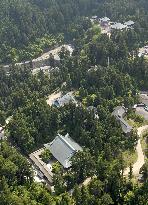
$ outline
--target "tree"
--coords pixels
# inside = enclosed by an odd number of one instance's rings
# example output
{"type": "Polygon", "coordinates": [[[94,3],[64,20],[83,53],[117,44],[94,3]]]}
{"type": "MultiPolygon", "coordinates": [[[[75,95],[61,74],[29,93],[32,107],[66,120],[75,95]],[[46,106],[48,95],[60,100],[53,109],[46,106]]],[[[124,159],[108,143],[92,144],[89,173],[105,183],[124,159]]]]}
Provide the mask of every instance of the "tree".
{"type": "Polygon", "coordinates": [[[146,160],[145,164],[141,167],[140,172],[142,174],[143,178],[144,181],[147,182],[148,182],[148,160],[146,160]]]}
{"type": "Polygon", "coordinates": [[[41,154],[41,156],[42,160],[46,163],[51,159],[52,155],[49,149],[44,149],[44,150],[41,154]]]}
{"type": "Polygon", "coordinates": [[[4,126],[5,124],[6,115],[5,112],[0,110],[0,125],[4,126]]]}
{"type": "Polygon", "coordinates": [[[70,205],[75,203],[73,199],[72,200],[72,196],[71,198],[68,193],[63,193],[65,194],[61,194],[59,198],[59,202],[58,200],[57,205],[70,205]]]}
{"type": "Polygon", "coordinates": [[[89,151],[90,150],[84,150],[83,152],[79,151],[81,152],[76,153],[72,159],[72,166],[71,171],[76,175],[75,179],[76,178],[78,182],[81,182],[88,177],[93,176],[93,175],[95,172],[95,163],[94,159],[91,155],[89,151]]]}
{"type": "Polygon", "coordinates": [[[82,193],[81,190],[78,185],[75,185],[73,192],[73,198],[75,199],[76,203],[76,205],[81,205],[83,203],[81,197],[82,197],[82,193]]]}
{"type": "Polygon", "coordinates": [[[129,166],[130,169],[128,175],[129,181],[130,179],[130,182],[133,177],[133,171],[132,170],[133,168],[130,162],[130,168],[129,166]]]}
{"type": "Polygon", "coordinates": [[[52,166],[52,172],[55,174],[61,173],[62,171],[62,166],[59,162],[55,162],[52,166]]]}

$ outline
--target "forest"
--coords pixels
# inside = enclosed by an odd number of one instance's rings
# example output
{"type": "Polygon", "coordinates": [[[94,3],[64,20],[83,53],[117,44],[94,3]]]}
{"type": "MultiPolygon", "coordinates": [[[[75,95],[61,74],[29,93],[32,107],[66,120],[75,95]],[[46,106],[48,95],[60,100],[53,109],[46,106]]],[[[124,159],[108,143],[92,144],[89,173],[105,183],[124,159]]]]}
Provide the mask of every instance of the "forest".
{"type": "MultiPolygon", "coordinates": [[[[1,64],[12,63],[9,72],[0,66],[0,125],[4,127],[7,138],[0,141],[0,205],[85,205],[146,205],[148,192],[148,156],[146,151],[145,163],[140,172],[144,180],[140,184],[133,176],[131,163],[130,172],[126,178],[123,174],[127,164],[122,155],[126,151],[132,152],[138,140],[138,135],[134,129],[129,137],[125,136],[119,124],[111,114],[116,106],[123,105],[131,111],[134,104],[139,103],[138,91],[148,89],[148,61],[143,57],[138,57],[138,48],[144,45],[147,41],[148,32],[147,13],[148,4],[147,0],[117,0],[80,0],[74,1],[54,0],[29,0],[1,0],[0,5],[0,16],[2,20],[0,24],[0,60],[1,64]],[[55,164],[53,182],[55,191],[54,195],[45,184],[34,182],[34,171],[28,159],[30,153],[42,147],[44,143],[49,143],[56,137],[57,133],[64,135],[68,132],[72,138],[83,147],[83,152],[78,152],[72,159],[72,167],[65,171],[60,164],[55,164]],[[67,42],[73,44],[75,49],[71,56],[64,48],[59,52],[60,60],[59,69],[47,74],[40,70],[35,76],[27,66],[21,69],[13,63],[21,61],[29,60],[40,55],[46,50],[67,42]],[[131,19],[136,22],[133,30],[113,32],[110,38],[101,32],[100,28],[92,25],[89,19],[92,15],[107,16],[117,21],[131,19]],[[73,90],[78,105],[70,103],[61,107],[49,106],[46,101],[49,95],[56,91],[60,91],[64,94],[73,90]],[[92,177],[90,183],[86,186],[80,184],[88,177],[92,177]],[[6,119],[11,116],[10,122],[6,125],[6,119]],[[96,111],[87,109],[92,106],[96,111]],[[135,51],[134,57],[130,54],[135,51]]],[[[46,159],[46,155],[51,154],[45,152],[42,157],[46,159]]],[[[147,132],[143,138],[147,139],[147,132]]]]}
{"type": "MultiPolygon", "coordinates": [[[[136,30],[140,36],[139,43],[140,43],[146,40],[147,36],[148,25],[147,21],[148,17],[147,12],[147,0],[129,0],[118,1],[112,0],[79,0],[75,1],[71,0],[66,1],[62,0],[54,0],[56,1],[46,0],[42,1],[38,0],[12,0],[14,1],[6,0],[1,0],[0,5],[1,10],[0,15],[1,20],[0,25],[1,30],[0,35],[0,63],[3,64],[8,63],[12,63],[15,57],[16,61],[30,59],[30,55],[32,56],[37,49],[41,54],[44,49],[50,48],[52,40],[50,36],[54,34],[54,38],[60,34],[63,34],[66,41],[71,41],[79,36],[83,34],[83,30],[86,30],[89,26],[88,19],[83,17],[89,17],[96,14],[100,17],[107,16],[114,20],[124,20],[130,18],[137,22],[137,26],[136,30]],[[42,42],[47,42],[48,41],[49,45],[42,42]]],[[[37,51],[34,56],[38,55],[37,51]]]]}

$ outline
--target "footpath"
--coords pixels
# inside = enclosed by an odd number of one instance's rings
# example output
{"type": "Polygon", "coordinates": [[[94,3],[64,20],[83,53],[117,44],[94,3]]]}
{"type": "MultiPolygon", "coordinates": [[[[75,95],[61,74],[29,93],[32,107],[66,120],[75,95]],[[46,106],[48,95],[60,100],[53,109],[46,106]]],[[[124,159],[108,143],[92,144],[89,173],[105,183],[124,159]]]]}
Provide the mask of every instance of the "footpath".
{"type": "MultiPolygon", "coordinates": [[[[139,138],[136,148],[136,149],[138,156],[137,160],[133,165],[133,170],[132,168],[133,174],[134,176],[138,176],[139,174],[140,169],[144,164],[145,161],[144,160],[145,156],[144,158],[144,155],[141,144],[141,139],[142,135],[144,132],[144,131],[148,130],[148,125],[144,126],[143,126],[137,129],[137,131],[139,138]]],[[[125,176],[128,175],[128,174],[130,170],[129,166],[128,168],[125,169],[124,174],[125,176]]]]}

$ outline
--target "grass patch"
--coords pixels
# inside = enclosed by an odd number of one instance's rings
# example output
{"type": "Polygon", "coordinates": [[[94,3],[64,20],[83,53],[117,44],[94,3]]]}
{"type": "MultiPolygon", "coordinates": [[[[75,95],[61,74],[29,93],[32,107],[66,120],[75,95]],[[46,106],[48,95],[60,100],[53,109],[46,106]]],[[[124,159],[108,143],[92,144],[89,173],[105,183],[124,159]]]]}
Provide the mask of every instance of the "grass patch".
{"type": "Polygon", "coordinates": [[[130,125],[135,128],[137,128],[148,124],[148,120],[145,120],[144,117],[136,113],[132,110],[128,110],[128,112],[126,116],[125,115],[125,119],[128,123],[130,125]]]}
{"type": "Polygon", "coordinates": [[[127,120],[126,118],[127,123],[131,126],[135,128],[138,128],[139,127],[139,123],[136,123],[133,119],[129,119],[127,120]]]}
{"type": "Polygon", "coordinates": [[[129,167],[131,163],[133,165],[137,160],[138,156],[136,151],[135,150],[129,151],[131,150],[126,150],[128,151],[123,152],[123,156],[124,164],[125,167],[129,167]]]}
{"type": "Polygon", "coordinates": [[[142,122],[137,122],[132,119],[129,119],[125,118],[125,119],[128,123],[130,125],[135,128],[138,128],[142,126],[148,125],[148,121],[146,120],[145,120],[141,123],[142,122]]]}

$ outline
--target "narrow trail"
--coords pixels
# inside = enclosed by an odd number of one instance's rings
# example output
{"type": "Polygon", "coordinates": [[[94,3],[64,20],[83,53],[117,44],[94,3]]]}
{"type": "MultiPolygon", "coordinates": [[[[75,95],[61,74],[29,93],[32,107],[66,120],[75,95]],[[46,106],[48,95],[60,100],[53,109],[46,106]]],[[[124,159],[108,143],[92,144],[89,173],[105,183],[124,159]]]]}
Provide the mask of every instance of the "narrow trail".
{"type": "MultiPolygon", "coordinates": [[[[137,131],[139,138],[136,148],[136,149],[138,156],[137,160],[133,165],[133,174],[134,176],[138,176],[139,174],[140,168],[143,166],[144,162],[144,154],[142,150],[141,141],[141,137],[144,131],[146,131],[148,129],[148,125],[144,126],[143,126],[137,129],[137,131]]],[[[125,176],[128,175],[128,174],[130,170],[130,169],[129,167],[125,169],[124,174],[125,176]]]]}
{"type": "MultiPolygon", "coordinates": [[[[144,155],[141,144],[141,138],[144,131],[148,130],[148,125],[144,125],[146,126],[139,127],[137,130],[137,133],[139,137],[138,143],[137,144],[136,149],[138,156],[137,160],[133,165],[133,174],[134,176],[138,176],[139,174],[140,169],[143,165],[145,163],[144,158],[145,158],[144,155]]],[[[92,178],[90,177],[88,177],[84,182],[79,185],[79,187],[86,186],[91,182],[92,178]]],[[[129,166],[128,168],[126,168],[124,172],[124,176],[127,176],[130,170],[129,166]]],[[[73,189],[69,191],[70,194],[74,193],[73,192],[73,189]]]]}

